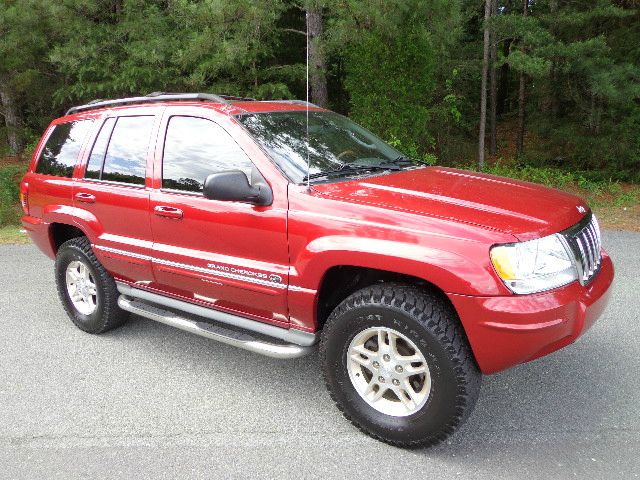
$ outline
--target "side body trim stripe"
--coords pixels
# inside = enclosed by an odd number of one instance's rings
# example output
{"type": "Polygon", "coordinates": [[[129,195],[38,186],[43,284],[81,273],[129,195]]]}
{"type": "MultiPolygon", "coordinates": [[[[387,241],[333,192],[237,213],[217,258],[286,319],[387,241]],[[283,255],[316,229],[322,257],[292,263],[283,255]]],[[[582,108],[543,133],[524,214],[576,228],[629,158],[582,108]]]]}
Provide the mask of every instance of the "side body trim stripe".
{"type": "Polygon", "coordinates": [[[153,262],[158,264],[180,268],[196,272],[208,274],[219,277],[232,279],[279,289],[287,289],[298,292],[315,293],[315,291],[310,289],[293,285],[286,286],[286,284],[274,282],[268,280],[244,276],[222,271],[176,262],[160,259],[159,258],[105,246],[94,245],[94,248],[106,252],[153,262]]]}

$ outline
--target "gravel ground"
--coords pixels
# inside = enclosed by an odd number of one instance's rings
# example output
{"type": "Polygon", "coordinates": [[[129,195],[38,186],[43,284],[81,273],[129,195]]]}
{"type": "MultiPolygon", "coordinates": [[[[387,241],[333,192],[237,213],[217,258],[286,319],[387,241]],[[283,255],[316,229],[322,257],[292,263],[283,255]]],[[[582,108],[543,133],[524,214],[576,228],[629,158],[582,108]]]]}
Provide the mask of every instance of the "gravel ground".
{"type": "Polygon", "coordinates": [[[137,317],[122,328],[101,336],[92,336],[77,330],[65,316],[56,295],[51,262],[30,245],[0,247],[0,478],[151,478],[338,478],[374,476],[380,478],[527,478],[638,478],[640,474],[640,291],[640,233],[605,231],[604,241],[616,264],[617,274],[612,301],[601,320],[577,343],[550,356],[486,378],[476,410],[459,432],[447,443],[430,450],[404,451],[376,442],[358,432],[343,419],[326,394],[315,356],[289,361],[273,360],[204,339],[137,317]]]}

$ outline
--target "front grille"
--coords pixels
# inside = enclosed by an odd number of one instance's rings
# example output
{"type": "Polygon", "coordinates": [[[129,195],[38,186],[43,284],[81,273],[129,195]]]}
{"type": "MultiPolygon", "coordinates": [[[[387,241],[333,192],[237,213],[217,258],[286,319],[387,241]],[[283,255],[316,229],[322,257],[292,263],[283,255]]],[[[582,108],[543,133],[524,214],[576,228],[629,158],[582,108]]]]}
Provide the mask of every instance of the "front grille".
{"type": "Polygon", "coordinates": [[[601,251],[601,235],[599,225],[595,215],[590,213],[585,219],[564,233],[566,239],[576,258],[581,283],[586,284],[596,275],[599,270],[602,258],[601,251]]]}

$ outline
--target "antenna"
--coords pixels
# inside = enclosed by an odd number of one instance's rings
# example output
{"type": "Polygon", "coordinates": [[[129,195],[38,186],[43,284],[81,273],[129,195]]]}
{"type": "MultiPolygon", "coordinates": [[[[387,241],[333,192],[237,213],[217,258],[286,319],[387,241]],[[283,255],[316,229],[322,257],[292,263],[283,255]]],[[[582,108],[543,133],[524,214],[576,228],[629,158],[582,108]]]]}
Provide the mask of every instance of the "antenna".
{"type": "Polygon", "coordinates": [[[309,12],[307,8],[305,17],[306,25],[306,107],[306,140],[307,180],[307,191],[310,192],[310,160],[309,127],[309,12]]]}

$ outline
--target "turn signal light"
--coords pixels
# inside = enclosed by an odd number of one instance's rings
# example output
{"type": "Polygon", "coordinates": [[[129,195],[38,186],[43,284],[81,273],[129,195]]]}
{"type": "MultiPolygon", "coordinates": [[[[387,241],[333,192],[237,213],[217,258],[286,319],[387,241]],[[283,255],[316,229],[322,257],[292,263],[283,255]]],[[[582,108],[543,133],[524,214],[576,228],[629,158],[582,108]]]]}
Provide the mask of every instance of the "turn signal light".
{"type": "Polygon", "coordinates": [[[28,195],[28,184],[24,183],[20,185],[20,203],[25,214],[27,215],[29,214],[28,195]]]}

